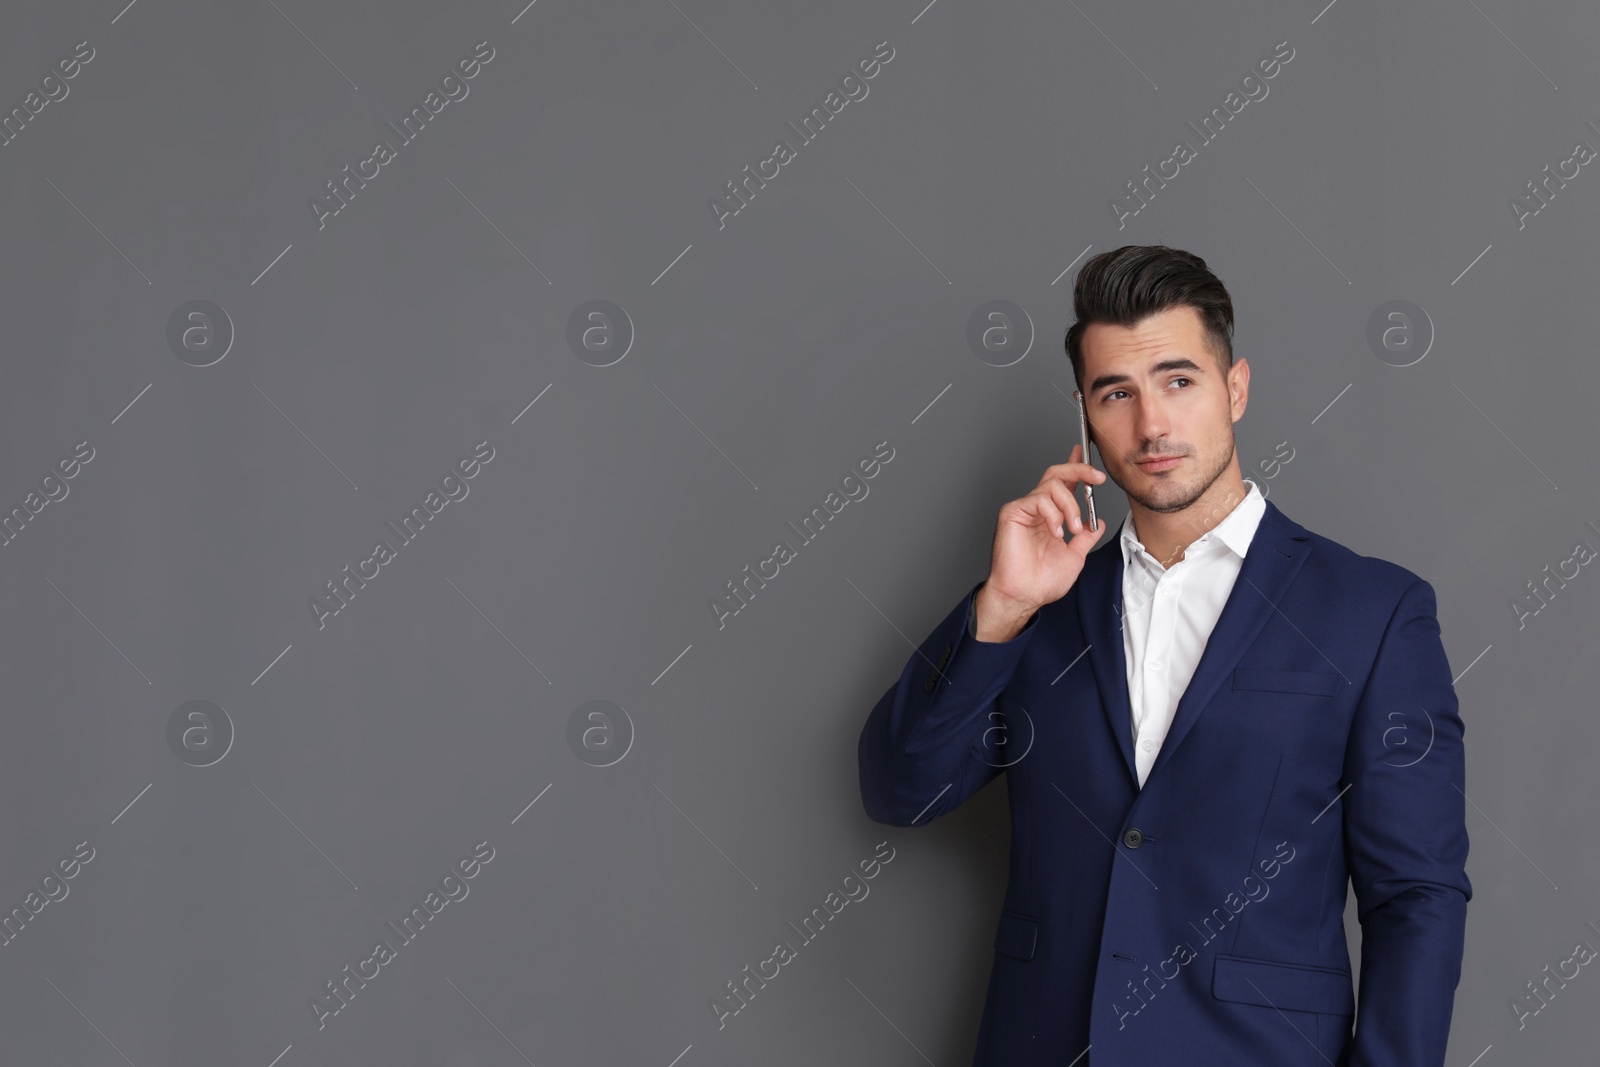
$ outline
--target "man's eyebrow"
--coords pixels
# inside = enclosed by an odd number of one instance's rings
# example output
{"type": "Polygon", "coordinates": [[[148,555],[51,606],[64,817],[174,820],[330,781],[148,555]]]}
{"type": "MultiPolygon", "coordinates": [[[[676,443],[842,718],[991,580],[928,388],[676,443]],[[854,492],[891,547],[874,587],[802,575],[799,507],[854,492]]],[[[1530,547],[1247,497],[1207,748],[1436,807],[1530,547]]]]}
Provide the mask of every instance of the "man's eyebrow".
{"type": "MultiPolygon", "coordinates": [[[[1178,357],[1160,361],[1151,367],[1149,373],[1154,376],[1173,370],[1184,370],[1199,375],[1204,373],[1203,368],[1191,359],[1184,357],[1178,357]]],[[[1128,375],[1113,373],[1099,376],[1090,383],[1089,395],[1093,396],[1109,386],[1131,382],[1132,378],[1128,375]]]]}

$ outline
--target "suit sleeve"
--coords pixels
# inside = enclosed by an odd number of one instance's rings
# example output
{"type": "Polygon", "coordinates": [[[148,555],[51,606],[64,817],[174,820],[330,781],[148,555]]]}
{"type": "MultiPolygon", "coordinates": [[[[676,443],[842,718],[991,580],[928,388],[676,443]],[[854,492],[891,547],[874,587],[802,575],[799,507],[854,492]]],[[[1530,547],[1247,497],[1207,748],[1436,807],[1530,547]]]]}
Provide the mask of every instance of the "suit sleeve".
{"type": "Polygon", "coordinates": [[[1436,615],[1436,597],[1431,585],[1419,577],[1402,595],[1387,628],[1355,716],[1345,761],[1344,846],[1362,928],[1359,995],[1349,1067],[1442,1067],[1463,954],[1466,912],[1473,891],[1464,868],[1470,846],[1465,822],[1464,730],[1436,615]]]}
{"type": "Polygon", "coordinates": [[[977,583],[909,658],[896,683],[885,692],[869,714],[858,743],[860,787],[866,813],[875,821],[898,826],[922,825],[959,806],[998,774],[1002,766],[983,758],[985,733],[996,726],[999,698],[1034,633],[1038,619],[1037,612],[1014,638],[1001,642],[982,642],[975,637],[975,598],[983,583],[977,583]]]}

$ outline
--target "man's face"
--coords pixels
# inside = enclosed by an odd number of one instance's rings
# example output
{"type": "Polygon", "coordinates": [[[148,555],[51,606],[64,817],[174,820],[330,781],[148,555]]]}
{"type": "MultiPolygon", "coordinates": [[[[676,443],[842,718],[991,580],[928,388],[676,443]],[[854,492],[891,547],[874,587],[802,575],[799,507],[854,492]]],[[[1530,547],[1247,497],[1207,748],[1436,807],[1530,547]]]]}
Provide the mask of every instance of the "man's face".
{"type": "Polygon", "coordinates": [[[1155,513],[1176,513],[1194,504],[1233,463],[1235,452],[1233,425],[1245,410],[1249,376],[1247,364],[1240,358],[1225,377],[1216,358],[1206,344],[1198,310],[1185,304],[1149,317],[1132,328],[1096,323],[1087,327],[1081,341],[1086,412],[1092,439],[1100,450],[1110,478],[1136,503],[1155,513]],[[1157,459],[1169,462],[1152,467],[1144,462],[1157,459]]]}

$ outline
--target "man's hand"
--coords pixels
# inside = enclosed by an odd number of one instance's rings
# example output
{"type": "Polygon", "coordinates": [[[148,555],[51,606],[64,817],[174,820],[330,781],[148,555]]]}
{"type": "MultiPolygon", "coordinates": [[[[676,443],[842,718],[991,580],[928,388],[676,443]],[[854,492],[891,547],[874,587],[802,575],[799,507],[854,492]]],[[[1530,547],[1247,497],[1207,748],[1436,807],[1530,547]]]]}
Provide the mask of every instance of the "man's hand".
{"type": "Polygon", "coordinates": [[[1073,493],[1085,480],[1092,485],[1103,484],[1107,475],[1083,461],[1081,445],[1074,445],[1069,461],[1048,467],[1036,488],[1026,496],[1006,503],[1000,510],[992,553],[991,571],[976,598],[976,633],[979,641],[1006,641],[1017,635],[1037,609],[1066,595],[1081,573],[1087,553],[1096,545],[1107,525],[1101,518],[1098,530],[1088,531],[1073,493]],[[1073,536],[1064,540],[1068,528],[1073,536]]]}

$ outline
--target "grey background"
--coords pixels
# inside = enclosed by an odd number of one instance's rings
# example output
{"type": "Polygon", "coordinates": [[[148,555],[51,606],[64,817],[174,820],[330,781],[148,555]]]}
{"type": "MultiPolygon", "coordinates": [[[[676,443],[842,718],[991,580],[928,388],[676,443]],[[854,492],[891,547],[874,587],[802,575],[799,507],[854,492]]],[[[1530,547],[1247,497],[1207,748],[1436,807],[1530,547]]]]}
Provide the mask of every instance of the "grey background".
{"type": "MultiPolygon", "coordinates": [[[[1077,265],[1120,243],[1167,243],[1200,253],[1231,289],[1255,389],[1238,433],[1241,465],[1295,521],[1431,580],[1466,723],[1474,895],[1450,1063],[1592,1062],[1600,980],[1586,969],[1520,1031],[1509,1002],[1596,932],[1596,579],[1585,570],[1521,627],[1512,604],[1595,532],[1593,295],[1600,178],[1589,165],[1521,230],[1507,202],[1581,140],[1600,146],[1595,9],[1486,0],[1413,4],[812,3],[760,8],[714,0],[610,3],[113,2],[9,5],[0,18],[0,109],[10,110],[83,39],[96,55],[1,153],[5,338],[0,504],[10,510],[81,440],[96,456],[0,555],[6,743],[0,747],[0,910],[10,910],[81,840],[96,854],[0,955],[0,1062],[72,1064],[964,1064],[972,1055],[1008,847],[1003,783],[932,827],[901,831],[867,821],[856,793],[855,741],[865,714],[928,630],[986,570],[995,512],[1066,455],[1076,431],[1062,344],[1077,265]],[[871,888],[720,1032],[707,1004],[885,840],[897,851],[871,888]],[[884,40],[896,50],[869,89],[720,231],[706,204],[884,40]],[[320,1031],[308,1002],[484,839],[496,850],[469,888],[320,1031]],[[483,439],[496,458],[322,630],[307,602],[483,439]],[[496,58],[320,231],[306,203],[484,39],[496,58]],[[1120,231],[1108,204],[1284,40],[1296,50],[1269,88],[1120,231]],[[883,440],[896,451],[869,488],[720,631],[709,604],[883,440]],[[219,363],[191,367],[166,344],[168,316],[196,298],[224,307],[237,335],[219,363]],[[616,302],[638,332],[625,359],[596,368],[567,345],[568,318],[595,298],[616,302]],[[1422,306],[1435,333],[1426,359],[1396,368],[1366,343],[1368,317],[1393,298],[1422,306]],[[968,318],[994,298],[1023,307],[1036,334],[1025,358],[999,368],[967,347],[968,318]],[[236,735],[220,762],[191,767],[167,744],[168,719],[191,699],[222,706],[236,735]],[[567,741],[574,709],[599,698],[625,708],[634,736],[620,762],[591,767],[567,741]],[[1295,457],[1267,480],[1258,466],[1284,441],[1295,457]]],[[[1113,524],[1125,508],[1110,486],[1098,497],[1113,524]]]]}

